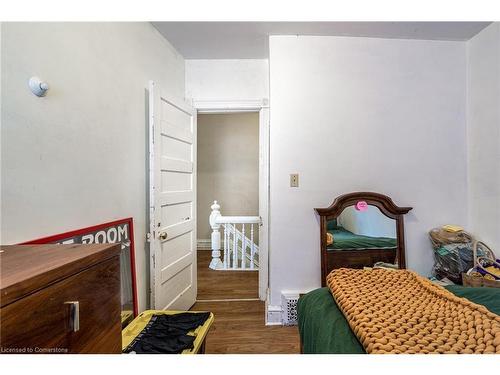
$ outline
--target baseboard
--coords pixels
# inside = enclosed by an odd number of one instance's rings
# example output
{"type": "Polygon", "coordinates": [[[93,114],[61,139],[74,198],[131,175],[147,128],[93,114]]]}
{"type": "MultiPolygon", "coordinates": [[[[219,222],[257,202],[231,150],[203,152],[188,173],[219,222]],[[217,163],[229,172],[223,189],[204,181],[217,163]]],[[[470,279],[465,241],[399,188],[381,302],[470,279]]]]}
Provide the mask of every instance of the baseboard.
{"type": "Polygon", "coordinates": [[[211,240],[209,239],[197,239],[197,250],[211,250],[211,240]]]}

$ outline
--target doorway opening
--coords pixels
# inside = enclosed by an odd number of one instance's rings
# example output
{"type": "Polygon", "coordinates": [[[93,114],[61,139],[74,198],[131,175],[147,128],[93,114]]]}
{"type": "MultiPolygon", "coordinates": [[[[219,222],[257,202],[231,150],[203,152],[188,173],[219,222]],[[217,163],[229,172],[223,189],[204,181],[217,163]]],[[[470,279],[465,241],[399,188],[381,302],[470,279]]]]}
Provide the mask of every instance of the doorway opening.
{"type": "Polygon", "coordinates": [[[249,108],[235,108],[235,103],[215,103],[200,105],[198,102],[197,131],[197,262],[198,288],[197,301],[265,300],[267,295],[268,270],[267,263],[267,204],[268,200],[267,153],[268,128],[267,123],[267,108],[260,103],[249,108]]]}
{"type": "Polygon", "coordinates": [[[259,232],[258,224],[232,223],[222,224],[219,230],[221,246],[219,267],[210,266],[212,262],[212,243],[211,239],[213,231],[209,220],[215,200],[219,206],[219,212],[225,216],[242,217],[259,217],[259,114],[255,112],[239,112],[237,113],[216,113],[198,114],[197,175],[197,195],[198,293],[197,300],[209,300],[258,299],[258,256],[259,232]]]}

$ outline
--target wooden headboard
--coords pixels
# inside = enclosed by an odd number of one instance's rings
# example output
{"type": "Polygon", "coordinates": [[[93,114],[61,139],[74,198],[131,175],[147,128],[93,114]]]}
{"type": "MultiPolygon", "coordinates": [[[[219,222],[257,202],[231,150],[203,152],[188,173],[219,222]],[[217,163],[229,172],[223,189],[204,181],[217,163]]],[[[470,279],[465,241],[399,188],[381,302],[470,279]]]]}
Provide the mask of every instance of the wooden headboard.
{"type": "Polygon", "coordinates": [[[361,268],[365,266],[371,267],[376,262],[381,261],[391,263],[397,262],[399,268],[406,268],[404,236],[404,222],[403,215],[410,211],[413,207],[400,207],[395,204],[390,197],[379,193],[371,192],[355,192],[342,195],[334,199],[333,203],[328,208],[314,208],[320,218],[321,252],[321,278],[322,286],[326,286],[326,277],[332,269],[343,267],[356,268],[361,268]],[[396,221],[396,248],[390,251],[377,248],[366,248],[362,250],[327,250],[327,225],[328,221],[338,218],[345,208],[355,205],[360,202],[365,202],[370,206],[375,206],[386,216],[396,221]]]}

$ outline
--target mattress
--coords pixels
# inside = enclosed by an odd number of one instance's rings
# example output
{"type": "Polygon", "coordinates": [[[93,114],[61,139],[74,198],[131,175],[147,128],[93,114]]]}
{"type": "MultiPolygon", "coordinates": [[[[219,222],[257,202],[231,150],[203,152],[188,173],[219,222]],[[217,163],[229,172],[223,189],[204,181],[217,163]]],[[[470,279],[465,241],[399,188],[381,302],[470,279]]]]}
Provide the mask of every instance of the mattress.
{"type": "MultiPolygon", "coordinates": [[[[329,289],[325,287],[310,292],[300,297],[298,304],[298,325],[304,353],[356,354],[365,354],[364,348],[350,328],[347,321],[339,309],[330,293],[329,289]]],[[[483,305],[493,313],[500,315],[500,288],[473,288],[454,285],[445,287],[457,296],[466,298],[475,303],[483,305]]]]}
{"type": "Polygon", "coordinates": [[[327,246],[327,250],[338,250],[355,249],[357,250],[379,248],[384,249],[395,249],[397,246],[397,242],[395,238],[381,237],[374,237],[355,234],[341,227],[337,227],[334,229],[328,229],[328,232],[332,234],[334,238],[333,244],[327,246]]]}

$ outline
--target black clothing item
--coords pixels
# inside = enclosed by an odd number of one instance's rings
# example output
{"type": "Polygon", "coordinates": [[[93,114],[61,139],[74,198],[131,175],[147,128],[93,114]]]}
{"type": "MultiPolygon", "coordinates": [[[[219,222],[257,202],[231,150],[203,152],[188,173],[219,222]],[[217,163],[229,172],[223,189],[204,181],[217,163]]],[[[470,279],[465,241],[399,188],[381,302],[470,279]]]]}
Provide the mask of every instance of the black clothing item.
{"type": "Polygon", "coordinates": [[[193,349],[193,343],[196,337],[187,335],[188,332],[204,324],[211,314],[209,312],[199,313],[191,313],[188,312],[171,315],[163,314],[153,315],[151,319],[146,326],[124,351],[124,353],[129,353],[134,352],[140,354],[144,353],[169,354],[180,354],[184,349],[193,349]]]}

